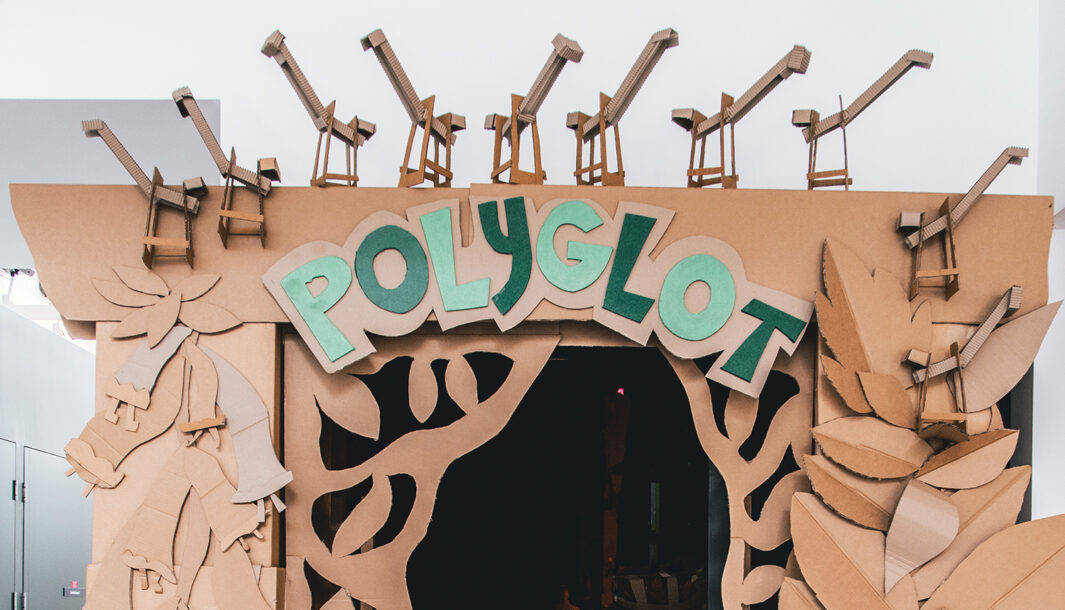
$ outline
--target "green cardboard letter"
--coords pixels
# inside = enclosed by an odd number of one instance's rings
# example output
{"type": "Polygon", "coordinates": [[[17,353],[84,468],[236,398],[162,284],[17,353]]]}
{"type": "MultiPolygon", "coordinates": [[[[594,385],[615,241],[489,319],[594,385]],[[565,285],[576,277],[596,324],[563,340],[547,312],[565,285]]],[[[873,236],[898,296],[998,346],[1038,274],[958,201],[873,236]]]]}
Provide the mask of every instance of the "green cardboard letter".
{"type": "Polygon", "coordinates": [[[599,278],[609,261],[613,248],[601,245],[570,241],[567,246],[567,259],[578,262],[572,266],[560,260],[554,248],[554,235],[562,225],[572,225],[587,233],[603,224],[602,220],[594,209],[583,201],[571,200],[563,203],[554,208],[548,216],[538,236],[536,257],[540,269],[547,280],[560,289],[570,292],[576,292],[588,287],[599,278]]]}
{"type": "Polygon", "coordinates": [[[651,230],[656,222],[655,218],[634,214],[625,214],[614,261],[610,273],[603,304],[604,308],[636,322],[641,322],[653,303],[654,299],[628,292],[625,288],[638,256],[644,245],[651,230]]]}
{"type": "Polygon", "coordinates": [[[707,254],[694,254],[678,262],[667,274],[662,285],[659,300],[659,316],[666,328],[679,338],[694,341],[706,339],[719,330],[731,316],[736,297],[734,280],[728,268],[716,258],[707,254]],[[709,302],[701,312],[692,312],[687,309],[684,298],[689,286],[697,281],[702,281],[709,285],[711,293],[709,302]]]}
{"type": "Polygon", "coordinates": [[[511,255],[512,260],[510,274],[506,283],[492,298],[498,310],[505,315],[521,297],[526,289],[531,275],[532,253],[527,220],[523,197],[507,198],[504,203],[506,217],[507,235],[503,234],[500,226],[496,201],[482,202],[478,207],[482,229],[489,244],[498,253],[511,255]]]}
{"type": "Polygon", "coordinates": [[[425,254],[420,243],[411,233],[395,225],[384,225],[368,234],[357,249],[354,263],[356,277],[361,288],[369,300],[380,308],[399,314],[407,313],[421,302],[428,288],[428,265],[425,254]],[[374,267],[374,261],[378,254],[388,249],[396,249],[403,257],[406,267],[405,277],[398,287],[387,289],[380,285],[374,267]]]}
{"type": "Polygon", "coordinates": [[[466,310],[487,307],[489,296],[489,278],[484,278],[466,283],[461,285],[457,284],[452,226],[451,207],[445,207],[420,217],[421,224],[445,311],[466,310]]]}
{"type": "Polygon", "coordinates": [[[807,322],[777,309],[757,299],[753,299],[742,309],[743,313],[750,315],[762,321],[760,325],[750,334],[722,367],[723,370],[746,381],[750,381],[774,331],[779,330],[792,342],[798,340],[807,322]]]}
{"type": "Polygon", "coordinates": [[[327,256],[312,260],[285,275],[280,284],[293,305],[331,361],[334,362],[355,349],[345,336],[327,317],[326,312],[331,308],[344,296],[352,281],[351,269],[343,259],[335,256],[327,256]],[[307,284],[318,278],[324,278],[328,281],[325,289],[316,296],[312,295],[307,284]]]}

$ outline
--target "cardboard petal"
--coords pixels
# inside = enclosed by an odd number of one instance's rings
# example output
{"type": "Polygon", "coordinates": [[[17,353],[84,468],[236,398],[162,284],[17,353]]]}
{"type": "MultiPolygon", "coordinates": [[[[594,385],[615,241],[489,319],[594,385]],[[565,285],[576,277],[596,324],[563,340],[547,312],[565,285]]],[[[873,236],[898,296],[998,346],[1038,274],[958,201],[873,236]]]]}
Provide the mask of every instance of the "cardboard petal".
{"type": "Polygon", "coordinates": [[[1031,366],[1047,331],[1061,305],[1061,301],[1044,306],[1030,313],[1012,320],[994,330],[963,372],[963,383],[965,391],[965,409],[970,412],[983,410],[996,403],[1012,389],[1031,366]]]}
{"type": "Polygon", "coordinates": [[[200,297],[210,290],[220,280],[220,275],[216,274],[194,274],[180,281],[172,292],[179,294],[182,301],[190,301],[200,297]]]}
{"type": "Polygon", "coordinates": [[[360,549],[368,541],[385,525],[393,501],[391,485],[386,475],[373,475],[372,486],[366,496],[355,506],[336,532],[331,551],[334,557],[341,557],[349,555],[360,549]]]}
{"type": "Polygon", "coordinates": [[[175,294],[164,298],[149,308],[147,340],[149,347],[155,347],[176,323],[181,305],[179,295],[175,294]]]}
{"type": "Polygon", "coordinates": [[[751,570],[744,578],[741,589],[741,597],[743,605],[751,605],[764,602],[780,589],[784,576],[784,568],[774,565],[762,565],[751,570]]]}
{"type": "Polygon", "coordinates": [[[92,279],[91,281],[97,292],[105,299],[113,304],[128,307],[144,307],[152,304],[158,301],[159,297],[135,291],[129,288],[120,282],[110,280],[92,279]]]}
{"type": "Polygon", "coordinates": [[[153,272],[143,267],[115,266],[113,270],[123,283],[130,288],[141,293],[166,297],[169,293],[169,289],[164,280],[153,272]]]}
{"type": "Polygon", "coordinates": [[[849,409],[857,413],[872,413],[872,408],[868,402],[860,384],[859,379],[855,371],[847,368],[835,360],[827,356],[822,356],[821,361],[826,376],[849,409]]]}
{"type": "Polygon", "coordinates": [[[883,597],[883,568],[884,534],[854,525],[838,516],[826,507],[812,494],[798,493],[792,498],[791,527],[796,557],[808,584],[816,592],[818,600],[829,610],[858,608],[869,609],[886,609],[890,607],[883,597]]]}
{"type": "Polygon", "coordinates": [[[348,431],[373,440],[378,440],[381,420],[380,408],[375,398],[363,381],[357,377],[341,373],[323,376],[314,393],[317,404],[328,417],[348,431]]]}
{"type": "Polygon", "coordinates": [[[981,543],[996,533],[1014,524],[1019,513],[1031,475],[1031,466],[1022,466],[1006,470],[993,481],[977,488],[959,491],[950,496],[950,502],[957,508],[959,517],[959,530],[949,547],[915,571],[913,575],[919,600],[928,598],[969,554],[981,543]]]}
{"type": "Polygon", "coordinates": [[[877,479],[899,478],[916,472],[932,452],[931,447],[910,430],[893,426],[876,418],[867,416],[852,416],[830,421],[813,428],[813,436],[826,455],[836,463],[858,474],[877,479]]]}
{"type": "Polygon", "coordinates": [[[887,532],[892,515],[905,487],[905,482],[897,480],[875,480],[856,475],[837,465],[822,455],[807,455],[805,459],[806,471],[814,491],[828,506],[847,519],[862,526],[887,532]]]}
{"type": "Polygon", "coordinates": [[[868,403],[877,416],[894,425],[912,429],[916,429],[916,411],[915,406],[910,396],[902,385],[894,376],[884,374],[868,372],[858,372],[857,374],[863,391],[868,403]]]}
{"type": "Polygon", "coordinates": [[[1018,432],[1014,430],[997,430],[973,436],[968,440],[956,444],[931,457],[924,465],[917,474],[918,479],[933,486],[950,489],[967,489],[983,485],[1000,475],[1014,452],[1018,439],[1018,432]]]}
{"type": "Polygon", "coordinates": [[[785,578],[781,586],[779,597],[779,610],[823,610],[824,608],[818,600],[811,589],[804,581],[791,578],[785,578]]]}
{"type": "Polygon", "coordinates": [[[435,374],[431,367],[432,357],[421,357],[413,360],[410,368],[408,386],[409,402],[412,413],[419,423],[423,423],[429,419],[436,407],[438,396],[438,388],[435,374]]]}
{"type": "MultiPolygon", "coordinates": [[[[916,480],[910,480],[896,508],[886,539],[884,581],[884,590],[890,592],[897,582],[911,571],[927,562],[948,547],[957,533],[959,525],[959,517],[957,508],[944,493],[916,480]]],[[[914,603],[917,598],[914,591],[914,603]]]]}
{"type": "Polygon", "coordinates": [[[987,608],[1043,608],[1055,606],[1065,597],[1065,522],[1065,514],[1011,526],[997,533],[978,546],[958,567],[922,608],[929,610],[956,608],[975,610],[987,608]]]}
{"type": "Polygon", "coordinates": [[[477,406],[477,381],[474,371],[464,356],[449,359],[445,373],[445,385],[450,396],[464,412],[468,412],[477,406]]]}
{"type": "Polygon", "coordinates": [[[177,597],[187,606],[191,597],[191,591],[197,575],[205,559],[211,539],[210,527],[199,496],[191,492],[186,500],[184,511],[187,517],[187,521],[185,544],[181,559],[179,563],[180,569],[178,577],[177,597]]]}
{"type": "Polygon", "coordinates": [[[114,327],[111,333],[111,337],[115,339],[136,337],[147,333],[149,318],[151,314],[152,308],[140,308],[134,310],[124,317],[120,323],[114,327]]]}
{"type": "Polygon", "coordinates": [[[221,552],[215,555],[213,572],[211,576],[212,588],[215,602],[220,610],[271,610],[259,589],[255,572],[246,552],[239,546],[230,546],[226,548],[218,548],[221,552]]]}
{"type": "Polygon", "coordinates": [[[216,305],[195,301],[181,302],[178,318],[182,323],[203,334],[211,334],[223,332],[239,326],[242,322],[228,311],[216,305]]]}

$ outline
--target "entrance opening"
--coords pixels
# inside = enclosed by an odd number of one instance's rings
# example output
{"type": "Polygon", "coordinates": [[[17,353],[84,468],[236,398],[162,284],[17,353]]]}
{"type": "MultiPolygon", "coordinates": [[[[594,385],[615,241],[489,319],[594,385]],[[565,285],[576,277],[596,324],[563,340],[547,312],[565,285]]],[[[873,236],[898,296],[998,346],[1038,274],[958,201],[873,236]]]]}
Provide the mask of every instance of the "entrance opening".
{"type": "MultiPolygon", "coordinates": [[[[646,596],[648,602],[666,604],[674,594],[691,603],[676,607],[702,608],[706,593],[708,546],[710,464],[696,437],[689,404],[675,374],[659,350],[647,348],[564,348],[558,348],[500,435],[452,464],[443,477],[428,534],[412,554],[408,567],[408,586],[414,608],[443,608],[541,610],[559,608],[587,610],[634,607],[635,597],[646,596]]],[[[727,513],[714,517],[727,523],[727,513]]]]}

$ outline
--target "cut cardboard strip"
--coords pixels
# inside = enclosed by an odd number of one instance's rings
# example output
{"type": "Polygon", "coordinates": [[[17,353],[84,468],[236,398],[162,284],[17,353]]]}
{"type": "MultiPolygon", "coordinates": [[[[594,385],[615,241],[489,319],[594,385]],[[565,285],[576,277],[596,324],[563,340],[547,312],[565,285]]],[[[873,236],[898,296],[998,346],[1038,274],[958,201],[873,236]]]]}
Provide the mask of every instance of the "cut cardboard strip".
{"type": "Polygon", "coordinates": [[[847,407],[857,413],[869,413],[873,410],[864,393],[858,377],[855,371],[847,368],[827,355],[823,355],[820,360],[825,373],[832,386],[843,400],[847,407]]]}
{"type": "Polygon", "coordinates": [[[1000,608],[1043,608],[1055,605],[1065,598],[1065,527],[1065,514],[1012,526],[996,534],[978,546],[959,566],[923,607],[929,610],[952,608],[979,609],[995,607],[1000,608]]]}
{"type": "Polygon", "coordinates": [[[303,557],[287,555],[285,565],[285,608],[295,610],[309,610],[312,606],[312,597],[305,573],[305,561],[303,557]]]}
{"type": "Polygon", "coordinates": [[[146,294],[164,297],[169,294],[169,289],[164,280],[151,271],[143,267],[119,266],[114,266],[112,269],[122,282],[131,289],[146,294]]]}
{"type": "Polygon", "coordinates": [[[356,376],[339,373],[325,376],[321,379],[314,396],[320,409],[332,420],[350,432],[376,441],[379,437],[381,419],[380,408],[376,400],[364,382],[356,376]]]}
{"type": "Polygon", "coordinates": [[[476,377],[469,362],[462,356],[449,360],[445,372],[445,383],[448,393],[455,402],[465,413],[478,406],[477,393],[477,382],[476,377]]]}
{"type": "Polygon", "coordinates": [[[204,302],[194,301],[185,301],[180,304],[178,318],[182,323],[203,334],[214,334],[226,331],[238,326],[243,322],[227,310],[219,306],[204,302]]]}
{"type": "Polygon", "coordinates": [[[779,597],[779,610],[824,610],[824,606],[818,601],[812,590],[804,581],[786,577],[781,586],[779,597]]]}
{"type": "Polygon", "coordinates": [[[847,519],[862,526],[887,532],[893,514],[905,487],[905,482],[893,480],[878,481],[855,475],[821,455],[809,455],[804,458],[807,473],[813,490],[828,506],[847,519]]]}
{"type": "Polygon", "coordinates": [[[950,501],[957,509],[959,517],[959,530],[949,547],[912,573],[919,599],[927,599],[971,552],[981,543],[996,533],[1014,524],[1020,511],[1031,476],[1031,466],[1022,466],[1006,470],[992,482],[977,488],[959,491],[950,496],[950,501]]]}
{"type": "Polygon", "coordinates": [[[218,377],[218,393],[217,404],[225,415],[237,459],[239,487],[230,500],[235,503],[252,502],[265,498],[278,491],[292,480],[292,473],[285,470],[277,458],[271,438],[269,416],[265,404],[252,386],[232,365],[209,348],[203,346],[202,351],[213,361],[218,377]]]}
{"type": "Polygon", "coordinates": [[[271,610],[258,586],[255,572],[246,552],[238,546],[230,546],[226,548],[219,548],[220,553],[216,553],[213,573],[211,579],[215,602],[221,610],[271,610]]]}
{"type": "Polygon", "coordinates": [[[152,390],[163,367],[177,351],[181,344],[192,332],[189,328],[178,325],[169,330],[157,345],[152,347],[145,343],[139,346],[122,367],[115,373],[114,377],[119,384],[133,383],[135,389],[143,389],[152,390]]]}
{"type": "Polygon", "coordinates": [[[180,281],[175,287],[173,292],[179,294],[182,301],[190,301],[204,295],[217,283],[220,278],[220,274],[209,273],[207,274],[197,274],[191,275],[180,281]]]}
{"type": "Polygon", "coordinates": [[[190,432],[225,423],[225,418],[221,416],[221,422],[216,417],[216,405],[218,394],[219,379],[213,361],[193,342],[184,342],[182,349],[182,353],[189,365],[190,375],[188,406],[189,423],[180,425],[181,432],[190,432]],[[192,426],[193,422],[197,422],[197,426],[192,426]]]}
{"type": "Polygon", "coordinates": [[[877,479],[899,478],[917,472],[932,453],[931,447],[910,430],[893,426],[873,417],[865,416],[854,416],[835,419],[812,429],[813,436],[826,455],[836,463],[858,474],[877,479]]]}
{"type": "Polygon", "coordinates": [[[223,550],[227,549],[239,538],[255,531],[258,525],[255,506],[250,504],[234,504],[231,500],[234,488],[225,477],[215,459],[203,451],[194,447],[187,447],[183,452],[186,475],[201,498],[204,510],[214,534],[223,550]]]}
{"type": "Polygon", "coordinates": [[[180,603],[187,607],[191,598],[191,592],[197,575],[204,562],[211,539],[210,527],[199,496],[195,493],[190,493],[186,501],[184,510],[187,517],[187,532],[185,544],[179,565],[177,592],[176,596],[180,603]]]}
{"type": "Polygon", "coordinates": [[[858,372],[857,374],[863,391],[868,403],[880,418],[896,426],[913,429],[917,428],[917,417],[915,405],[904,388],[894,376],[869,372],[858,372]]]}
{"type": "Polygon", "coordinates": [[[92,278],[91,282],[99,295],[111,303],[124,307],[145,307],[160,301],[159,297],[130,289],[122,283],[111,280],[92,278]]]}
{"type": "Polygon", "coordinates": [[[994,330],[963,372],[964,400],[966,412],[981,411],[996,403],[1012,389],[1031,366],[1047,331],[1061,305],[1060,301],[1044,306],[1026,315],[1016,318],[994,330]]]}
{"type": "Polygon", "coordinates": [[[150,311],[148,319],[148,326],[147,339],[149,347],[155,347],[176,323],[181,305],[180,295],[173,294],[163,298],[157,303],[150,307],[150,311]]]}
{"type": "MultiPolygon", "coordinates": [[[[885,591],[890,592],[899,580],[940,553],[949,546],[958,532],[959,524],[958,510],[946,494],[917,480],[910,480],[898,503],[886,537],[884,583],[885,591]]],[[[912,596],[916,604],[917,597],[915,589],[912,596]]],[[[911,581],[909,588],[914,588],[911,581]]]]}
{"type": "Polygon", "coordinates": [[[184,433],[191,433],[204,430],[210,428],[216,428],[222,426],[227,422],[224,416],[218,416],[212,418],[196,420],[181,424],[179,426],[180,431],[184,433]]]}
{"type": "Polygon", "coordinates": [[[180,449],[172,454],[157,476],[137,514],[129,541],[123,554],[123,560],[130,568],[153,571],[169,582],[176,583],[173,561],[173,544],[179,518],[190,487],[183,465],[183,457],[180,449]]]}
{"type": "Polygon", "coordinates": [[[952,446],[930,458],[916,475],[919,480],[934,486],[949,489],[967,489],[984,485],[998,476],[1004,469],[1015,449],[1019,436],[1017,430],[997,430],[971,437],[970,439],[952,446]]]}
{"type": "Polygon", "coordinates": [[[391,508],[393,499],[391,485],[386,475],[373,475],[371,489],[367,494],[343,521],[336,533],[331,550],[333,557],[341,557],[349,555],[361,548],[366,542],[371,541],[374,535],[385,525],[391,508]]]}
{"type": "Polygon", "coordinates": [[[885,544],[883,534],[851,524],[828,509],[813,494],[797,493],[792,500],[791,515],[791,528],[796,557],[807,582],[827,609],[845,608],[886,609],[891,607],[883,597],[883,579],[884,571],[883,552],[885,544]]]}
{"type": "Polygon", "coordinates": [[[427,357],[415,358],[411,363],[408,386],[409,403],[413,414],[419,423],[424,423],[432,414],[436,407],[438,396],[438,389],[435,375],[431,367],[432,357],[427,357]]]}

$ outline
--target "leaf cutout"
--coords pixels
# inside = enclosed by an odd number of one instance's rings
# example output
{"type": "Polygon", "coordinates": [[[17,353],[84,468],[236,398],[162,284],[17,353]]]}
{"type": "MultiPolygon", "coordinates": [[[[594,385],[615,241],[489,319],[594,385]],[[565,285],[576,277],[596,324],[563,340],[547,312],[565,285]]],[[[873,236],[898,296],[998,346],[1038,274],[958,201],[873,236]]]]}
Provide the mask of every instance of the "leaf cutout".
{"type": "Polygon", "coordinates": [[[924,606],[929,610],[948,608],[976,609],[993,607],[1004,608],[1044,608],[1058,604],[1065,596],[1065,518],[1064,514],[1012,526],[997,533],[981,544],[964,560],[924,606]]]}
{"type": "Polygon", "coordinates": [[[724,421],[728,439],[738,446],[749,438],[758,415],[758,399],[738,392],[730,392],[724,411],[724,421]]]}
{"type": "Polygon", "coordinates": [[[459,356],[448,361],[445,373],[445,383],[448,393],[458,406],[465,412],[469,412],[478,405],[477,394],[477,380],[474,372],[465,357],[459,356]]]}
{"type": "Polygon", "coordinates": [[[203,334],[211,334],[223,332],[239,326],[242,322],[228,311],[221,307],[209,303],[193,301],[181,302],[178,317],[180,321],[194,330],[203,334]]]}
{"type": "Polygon", "coordinates": [[[930,458],[916,475],[919,480],[937,487],[952,489],[968,489],[986,484],[1002,472],[1014,452],[1018,439],[1018,432],[1014,430],[997,430],[973,436],[968,440],[956,444],[930,458]]]}
{"type": "Polygon", "coordinates": [[[116,325],[112,331],[110,336],[115,339],[128,338],[139,336],[147,333],[149,316],[152,308],[139,308],[131,312],[116,325]]]}
{"type": "Polygon", "coordinates": [[[981,411],[996,403],[1014,387],[1031,366],[1047,331],[1061,305],[1060,301],[1042,307],[1021,317],[1014,319],[992,331],[983,345],[963,372],[963,380],[965,399],[965,408],[967,412],[981,411]]]}
{"type": "Polygon", "coordinates": [[[170,330],[177,320],[181,304],[179,296],[175,294],[166,297],[150,308],[148,316],[148,326],[147,339],[150,347],[155,347],[170,330]]]}
{"type": "Polygon", "coordinates": [[[891,480],[877,481],[856,475],[837,465],[821,455],[808,455],[804,457],[807,474],[814,492],[821,498],[823,502],[842,516],[859,525],[887,532],[896,506],[905,488],[904,481],[891,480]]]}
{"type": "Polygon", "coordinates": [[[857,371],[869,371],[893,375],[905,387],[909,385],[909,371],[900,363],[900,356],[912,348],[930,352],[932,333],[931,307],[924,302],[912,313],[908,294],[895,276],[879,268],[871,273],[855,252],[840,242],[830,239],[825,242],[823,257],[823,274],[827,295],[817,299],[818,321],[822,334],[836,358],[846,368],[857,371]]]}
{"type": "Polygon", "coordinates": [[[894,425],[912,429],[917,428],[915,405],[903,387],[894,376],[879,373],[867,372],[858,372],[857,376],[860,382],[861,388],[868,403],[877,416],[894,425]]]}
{"type": "Polygon", "coordinates": [[[781,586],[779,597],[779,610],[823,610],[824,606],[822,606],[815,596],[812,590],[804,581],[786,577],[781,586]]]}
{"type": "Polygon", "coordinates": [[[1021,508],[1031,475],[1031,466],[1022,466],[1006,470],[990,483],[977,488],[959,491],[950,497],[950,502],[957,508],[959,517],[959,531],[949,547],[913,573],[919,600],[928,598],[970,553],[981,543],[996,533],[1014,524],[1021,508]]]}
{"type": "Polygon", "coordinates": [[[862,389],[855,371],[848,368],[824,354],[821,359],[822,367],[826,375],[833,387],[844,401],[847,407],[857,413],[872,413],[872,408],[869,404],[862,389]]]}
{"type": "Polygon", "coordinates": [[[340,373],[323,376],[314,393],[318,405],[330,419],[350,432],[376,441],[379,437],[381,420],[380,408],[375,398],[365,383],[357,377],[340,373]]]}
{"type": "Polygon", "coordinates": [[[812,429],[813,436],[826,455],[836,463],[858,474],[877,479],[899,478],[916,472],[932,453],[931,447],[910,430],[893,426],[874,417],[854,416],[831,420],[812,429]]]}
{"type": "Polygon", "coordinates": [[[911,575],[904,575],[887,595],[886,598],[887,603],[895,610],[918,610],[919,606],[914,583],[911,575]]]}
{"type": "Polygon", "coordinates": [[[129,288],[120,282],[110,280],[92,279],[91,281],[98,294],[108,301],[116,305],[127,307],[143,307],[151,305],[159,301],[158,297],[138,292],[129,288]]]}
{"type": "Polygon", "coordinates": [[[408,384],[409,403],[412,412],[418,422],[423,423],[429,419],[436,407],[438,396],[438,388],[435,374],[431,367],[432,359],[428,358],[414,358],[411,365],[408,384]]]}
{"type": "Polygon", "coordinates": [[[741,602],[745,605],[759,604],[767,600],[780,589],[784,576],[784,568],[772,564],[755,567],[745,576],[741,588],[741,602]]]}
{"type": "Polygon", "coordinates": [[[219,382],[217,371],[210,357],[201,350],[195,343],[185,342],[182,347],[183,354],[189,363],[191,370],[190,396],[188,401],[189,421],[197,421],[215,417],[216,411],[215,407],[217,399],[219,382]]]}
{"type": "Polygon", "coordinates": [[[386,475],[374,474],[371,489],[344,520],[337,531],[331,551],[334,558],[344,557],[357,551],[385,525],[393,501],[391,485],[386,475]]]}
{"type": "Polygon", "coordinates": [[[220,274],[195,274],[187,277],[180,281],[174,289],[173,292],[181,295],[181,301],[190,301],[203,295],[211,289],[217,283],[220,278],[220,274]]]}
{"type": "Polygon", "coordinates": [[[796,558],[807,582],[827,609],[874,608],[891,608],[883,598],[884,535],[880,532],[856,526],[836,515],[812,494],[798,493],[793,497],[791,511],[791,528],[796,558]]]}
{"type": "Polygon", "coordinates": [[[115,273],[126,286],[136,291],[141,293],[163,297],[167,296],[170,292],[165,282],[157,275],[148,269],[141,267],[116,266],[112,268],[115,273]]]}
{"type": "MultiPolygon", "coordinates": [[[[958,532],[959,522],[958,510],[946,494],[917,480],[910,480],[899,501],[886,536],[884,582],[885,591],[890,592],[899,580],[940,553],[949,546],[958,532]]],[[[913,597],[915,603],[917,598],[914,590],[913,597]]]]}

